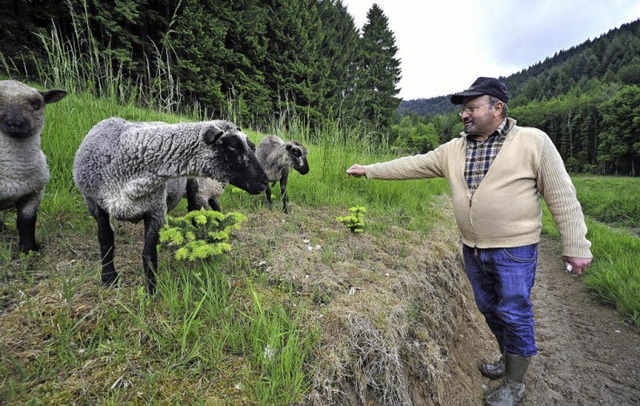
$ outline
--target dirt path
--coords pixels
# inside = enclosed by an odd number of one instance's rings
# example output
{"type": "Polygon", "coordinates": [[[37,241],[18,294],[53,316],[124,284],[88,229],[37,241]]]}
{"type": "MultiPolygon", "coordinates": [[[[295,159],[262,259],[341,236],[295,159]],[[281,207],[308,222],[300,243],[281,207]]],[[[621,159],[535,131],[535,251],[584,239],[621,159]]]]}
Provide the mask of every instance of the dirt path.
{"type": "Polygon", "coordinates": [[[528,406],[551,405],[640,405],[640,329],[626,324],[613,308],[599,301],[583,287],[579,280],[563,271],[558,240],[544,239],[541,244],[538,272],[533,293],[533,298],[539,354],[533,358],[527,377],[527,397],[523,403],[528,406]]]}

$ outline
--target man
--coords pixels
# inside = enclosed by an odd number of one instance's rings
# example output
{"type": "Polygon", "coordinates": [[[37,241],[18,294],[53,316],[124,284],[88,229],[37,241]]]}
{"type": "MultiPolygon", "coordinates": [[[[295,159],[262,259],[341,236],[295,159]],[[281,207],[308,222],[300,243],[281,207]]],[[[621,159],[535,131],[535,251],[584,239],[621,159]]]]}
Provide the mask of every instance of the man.
{"type": "Polygon", "coordinates": [[[466,273],[473,289],[476,303],[498,343],[502,355],[499,362],[480,365],[481,372],[492,379],[503,378],[502,383],[485,397],[486,405],[513,405],[519,403],[525,395],[524,377],[531,357],[537,353],[534,334],[534,323],[530,294],[534,281],[541,228],[541,205],[539,197],[543,196],[562,237],[563,255],[567,271],[580,275],[591,263],[590,243],[586,238],[587,230],[574,187],[557,150],[548,136],[538,129],[517,126],[515,120],[507,117],[507,103],[509,96],[505,85],[496,78],[480,77],[466,90],[451,97],[451,103],[464,106],[460,114],[465,131],[458,137],[427,153],[364,166],[356,164],[347,169],[347,176],[365,176],[371,179],[408,179],[442,177],[447,178],[452,194],[455,217],[462,236],[464,265],[466,273]]]}

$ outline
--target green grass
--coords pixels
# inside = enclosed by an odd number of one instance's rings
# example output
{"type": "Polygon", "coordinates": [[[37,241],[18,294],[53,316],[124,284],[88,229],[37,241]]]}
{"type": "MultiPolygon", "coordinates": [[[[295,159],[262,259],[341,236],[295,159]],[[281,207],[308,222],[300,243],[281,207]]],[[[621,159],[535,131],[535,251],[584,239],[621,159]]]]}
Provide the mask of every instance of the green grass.
{"type": "Polygon", "coordinates": [[[636,228],[640,226],[640,206],[638,202],[640,194],[640,182],[638,178],[609,176],[605,177],[587,176],[574,176],[573,180],[577,190],[579,199],[586,214],[596,220],[616,226],[636,228]]]}
{"type": "MultiPolygon", "coordinates": [[[[99,260],[95,224],[73,182],[72,169],[75,152],[89,129],[103,118],[118,116],[133,120],[159,120],[175,122],[186,118],[157,113],[130,106],[121,106],[111,100],[71,94],[58,104],[48,106],[42,145],[48,160],[52,176],[40,208],[37,237],[43,243],[43,253],[16,258],[15,212],[0,212],[0,220],[7,225],[0,248],[0,309],[3,313],[3,333],[0,342],[0,399],[9,404],[43,402],[47,404],[69,404],[77,402],[117,404],[158,400],[188,404],[196,398],[206,403],[234,403],[242,400],[257,404],[287,404],[299,402],[309,384],[308,367],[315,334],[313,325],[302,326],[304,299],[296,301],[295,312],[291,310],[292,299],[261,284],[256,285],[246,262],[225,260],[188,266],[172,260],[168,254],[160,265],[158,293],[152,300],[144,293],[140,272],[139,246],[132,247],[132,264],[120,267],[121,274],[133,271],[135,283],[115,289],[105,289],[99,286],[99,260]],[[285,297],[274,301],[264,299],[264,295],[285,297]]],[[[117,225],[119,256],[127,255],[127,245],[138,242],[127,231],[128,225],[117,225]]]]}
{"type": "MultiPolygon", "coordinates": [[[[186,265],[161,252],[158,274],[158,294],[151,299],[144,294],[140,259],[141,237],[130,224],[115,224],[118,267],[123,281],[117,289],[104,289],[99,282],[99,252],[95,224],[71,178],[74,154],[88,130],[103,118],[117,116],[129,119],[175,122],[189,119],[121,105],[110,99],[70,94],[63,100],[47,107],[42,146],[47,157],[52,175],[39,211],[37,239],[44,244],[41,254],[16,258],[15,212],[0,212],[0,220],[7,225],[0,248],[0,294],[2,333],[0,344],[0,397],[8,404],[39,402],[62,405],[77,402],[114,404],[133,403],[189,403],[195,398],[207,403],[294,404],[309,390],[318,325],[307,318],[308,301],[318,299],[295,295],[295,288],[271,283],[237,250],[213,262],[186,265]]],[[[307,176],[291,173],[288,194],[296,211],[308,207],[338,207],[340,212],[360,203],[368,207],[367,232],[382,238],[393,223],[423,232],[438,224],[439,216],[428,212],[435,197],[447,190],[445,181],[371,182],[361,179],[345,179],[346,168],[357,160],[363,163],[392,158],[387,154],[364,154],[356,143],[343,144],[337,136],[328,136],[322,144],[313,144],[303,135],[299,138],[309,146],[312,171],[307,176]]],[[[221,199],[223,206],[247,213],[264,210],[262,197],[229,190],[221,199]]],[[[342,233],[345,228],[332,217],[326,221],[342,233]]],[[[249,132],[250,137],[257,143],[265,134],[249,132]]],[[[184,201],[175,211],[185,212],[184,201]]],[[[280,202],[279,192],[275,191],[277,208],[280,202]]],[[[285,230],[295,229],[292,222],[285,230]]],[[[263,249],[268,259],[269,247],[263,249]]]]}
{"type": "MultiPolygon", "coordinates": [[[[113,404],[134,403],[191,403],[195,398],[205,403],[291,404],[301,402],[311,383],[319,327],[306,312],[313,302],[331,301],[331,292],[321,289],[310,297],[297,295],[294,284],[274,284],[235,243],[231,253],[217,261],[187,265],[172,259],[170,255],[160,255],[157,296],[151,299],[144,294],[140,262],[140,237],[127,225],[116,226],[119,268],[124,282],[118,289],[104,289],[99,282],[99,261],[95,225],[72,181],[73,156],[85,133],[101,119],[115,115],[133,120],[160,120],[171,122],[188,119],[120,105],[113,100],[73,94],[48,108],[42,146],[50,163],[52,178],[42,202],[38,226],[38,238],[46,243],[41,254],[16,258],[14,213],[2,212],[0,218],[8,226],[0,247],[0,267],[5,270],[0,279],[3,336],[0,340],[0,397],[8,404],[38,403],[65,404],[76,402],[113,404]]],[[[283,230],[298,230],[306,209],[328,206],[343,214],[352,206],[367,207],[365,233],[380,239],[387,238],[391,226],[422,233],[442,224],[447,215],[433,210],[435,200],[449,191],[445,180],[395,181],[375,182],[345,177],[346,168],[356,162],[364,164],[394,158],[389,152],[363,149],[355,142],[344,143],[342,133],[324,134],[321,143],[312,143],[304,133],[297,137],[309,146],[311,171],[305,176],[292,172],[288,191],[294,210],[283,230]]],[[[589,219],[589,235],[596,260],[583,280],[587,286],[640,326],[638,260],[633,253],[640,252],[638,238],[589,219]]],[[[263,196],[253,196],[230,189],[221,198],[222,206],[247,213],[264,213],[263,196]]],[[[330,238],[326,241],[321,260],[329,264],[336,262],[340,248],[330,238]]],[[[610,178],[589,178],[591,193],[601,190],[612,183],[610,178]]],[[[333,217],[325,221],[338,232],[349,232],[333,217]]],[[[553,234],[553,226],[545,213],[545,232],[553,234]]],[[[627,179],[626,190],[636,190],[636,179],[627,179]]],[[[257,143],[265,134],[250,132],[250,137],[257,143]]],[[[261,249],[267,260],[272,255],[270,246],[261,249]]],[[[581,181],[576,181],[579,196],[584,196],[581,181]]],[[[598,194],[592,194],[590,200],[603,200],[598,194]]],[[[279,207],[279,194],[276,190],[275,206],[279,207]]],[[[186,210],[183,202],[176,211],[186,210]]],[[[368,252],[358,253],[366,260],[368,252]]]]}
{"type": "MultiPolygon", "coordinates": [[[[116,71],[101,74],[100,97],[72,93],[47,109],[42,144],[52,173],[39,214],[37,237],[44,244],[41,254],[17,256],[14,212],[0,212],[0,220],[7,226],[0,241],[0,394],[3,404],[185,404],[298,404],[310,389],[318,348],[318,309],[336,293],[319,283],[309,295],[301,295],[298,281],[272,278],[260,264],[278,257],[278,239],[288,233],[323,240],[319,262],[330,269],[349,255],[368,262],[370,251],[344,251],[344,233],[351,233],[334,219],[355,206],[367,207],[364,234],[389,246],[389,257],[407,262],[404,239],[395,253],[390,235],[402,235],[397,229],[425,235],[434,228],[453,227],[450,215],[434,209],[449,188],[443,179],[375,182],[345,177],[345,170],[354,163],[366,164],[395,158],[386,148],[359,141],[358,129],[327,128],[317,135],[293,120],[281,137],[300,140],[308,146],[311,170],[306,176],[291,172],[288,192],[293,211],[261,241],[232,241],[232,252],[207,263],[184,264],[161,252],[158,273],[158,294],[151,299],[144,293],[140,254],[142,237],[140,226],[116,224],[116,258],[122,281],[117,289],[102,288],[96,227],[72,179],[73,157],[85,134],[101,119],[117,116],[131,120],[176,122],[195,118],[153,112],[122,101],[135,98],[135,93],[116,71]],[[338,213],[319,220],[323,229],[313,228],[309,212],[338,213]]],[[[640,184],[637,179],[577,177],[574,182],[586,213],[595,261],[583,279],[587,286],[640,326],[639,241],[631,233],[609,227],[596,221],[637,228],[640,184]]],[[[91,88],[84,81],[94,76],[97,63],[87,59],[75,64],[63,59],[60,71],[71,73],[42,81],[72,90],[91,88]]],[[[222,207],[245,213],[256,219],[273,218],[264,208],[262,196],[251,196],[230,186],[221,198],[222,207]]],[[[544,211],[544,232],[557,235],[548,212],[544,211]]],[[[369,275],[374,279],[382,265],[372,261],[369,275]]],[[[257,143],[267,134],[248,131],[250,138],[257,143]]],[[[275,190],[274,208],[279,208],[280,194],[275,190]]],[[[175,211],[184,214],[184,202],[175,211]]]]}
{"type": "MultiPolygon", "coordinates": [[[[333,292],[321,284],[309,295],[301,294],[298,281],[269,277],[260,260],[274,260],[278,237],[294,232],[327,235],[321,260],[331,265],[339,259],[344,230],[332,215],[321,221],[322,229],[310,229],[305,210],[322,207],[332,212],[345,212],[354,205],[367,206],[367,233],[382,241],[394,225],[425,233],[447,217],[432,210],[437,196],[448,190],[445,181],[377,182],[345,178],[346,168],[355,162],[368,163],[393,157],[369,143],[349,141],[361,137],[356,129],[327,129],[316,135],[295,120],[286,123],[285,139],[295,138],[309,145],[311,170],[307,176],[291,173],[288,191],[294,210],[263,242],[232,242],[233,250],[215,261],[185,265],[166,255],[160,254],[157,295],[150,299],[144,292],[141,262],[141,227],[115,222],[116,262],[122,281],[117,288],[105,289],[100,283],[100,263],[96,227],[72,179],[73,157],[85,134],[102,119],[115,116],[131,120],[177,122],[207,115],[201,108],[180,106],[180,111],[191,110],[195,115],[179,117],[136,107],[143,104],[174,112],[179,89],[143,88],[128,82],[106,53],[97,53],[82,16],[74,16],[78,23],[73,41],[63,42],[57,31],[41,38],[48,52],[48,60],[34,59],[41,88],[64,88],[70,93],[63,101],[47,107],[42,146],[48,160],[52,176],[39,211],[36,236],[43,246],[40,254],[25,256],[16,254],[15,212],[0,212],[0,221],[7,225],[0,242],[0,398],[3,404],[220,404],[299,404],[310,389],[318,350],[318,310],[311,307],[330,301],[333,292]]],[[[222,205],[258,217],[267,217],[261,197],[229,190],[221,199],[222,205]]],[[[22,81],[21,64],[3,60],[7,75],[22,81]]],[[[174,83],[169,77],[149,78],[149,83],[174,83]]],[[[248,132],[251,139],[257,143],[265,134],[248,132]]],[[[370,253],[363,251],[356,254],[364,260],[370,253]]],[[[185,213],[184,202],[175,211],[185,213]]],[[[278,134],[283,124],[269,132],[278,134]]]]}
{"type": "MultiPolygon", "coordinates": [[[[58,104],[47,107],[47,122],[43,136],[43,146],[53,174],[41,207],[40,237],[50,242],[46,248],[60,254],[63,261],[74,261],[74,250],[92,259],[92,266],[62,265],[51,257],[45,265],[38,256],[14,260],[14,239],[6,237],[0,251],[1,264],[13,271],[3,277],[3,295],[18,300],[8,290],[35,291],[22,305],[20,317],[28,317],[28,323],[19,323],[20,329],[6,331],[0,365],[1,397],[14,404],[40,399],[50,403],[69,403],[79,399],[110,404],[153,401],[184,402],[194,397],[212,402],[248,401],[263,404],[296,403],[308,389],[316,331],[304,323],[306,302],[285,289],[271,287],[238,252],[218,262],[188,266],[161,255],[157,298],[149,299],[143,292],[140,274],[135,282],[114,290],[104,289],[97,283],[99,276],[95,227],[71,178],[74,153],[87,131],[102,118],[118,116],[133,120],[160,120],[172,122],[187,118],[157,113],[85,95],[70,95],[58,104]],[[7,343],[23,340],[25,335],[34,340],[27,355],[8,350],[7,343]],[[216,384],[202,385],[203,376],[216,384]],[[60,268],[64,271],[59,275],[52,275],[60,268]]],[[[315,145],[303,136],[299,138],[309,146],[311,170],[306,176],[291,173],[288,193],[293,204],[298,207],[338,206],[345,214],[353,205],[367,206],[367,232],[383,238],[390,224],[423,233],[440,223],[443,215],[432,211],[434,198],[449,191],[444,180],[370,182],[345,176],[346,168],[356,161],[364,164],[394,158],[386,152],[362,151],[357,143],[344,144],[339,136],[326,134],[323,142],[315,145]]],[[[589,234],[596,259],[584,279],[586,285],[640,325],[638,294],[638,238],[589,220],[589,234]]],[[[261,208],[263,198],[229,190],[221,198],[222,207],[233,207],[248,212],[261,208]]],[[[589,178],[591,192],[607,190],[593,183],[611,185],[611,178],[589,178]]],[[[139,272],[138,256],[125,274],[139,272]]],[[[545,232],[554,233],[547,213],[545,217],[545,232]]],[[[2,212],[2,220],[10,225],[13,214],[2,212]]],[[[583,196],[582,182],[576,181],[579,196],[583,196]]],[[[628,190],[633,190],[635,180],[626,180],[628,190]]],[[[265,134],[249,133],[255,142],[265,134]]],[[[11,323],[12,313],[5,315],[5,323],[11,323]]],[[[135,245],[135,241],[118,241],[122,244],[135,245]]],[[[600,196],[592,195],[594,202],[603,200],[600,196]]]]}
{"type": "Polygon", "coordinates": [[[584,282],[587,287],[595,292],[602,298],[615,306],[620,313],[630,318],[636,325],[640,326],[640,272],[640,259],[638,255],[640,251],[640,238],[622,229],[613,229],[601,223],[588,221],[589,232],[588,236],[592,243],[592,249],[595,260],[593,265],[584,277],[584,282]]]}

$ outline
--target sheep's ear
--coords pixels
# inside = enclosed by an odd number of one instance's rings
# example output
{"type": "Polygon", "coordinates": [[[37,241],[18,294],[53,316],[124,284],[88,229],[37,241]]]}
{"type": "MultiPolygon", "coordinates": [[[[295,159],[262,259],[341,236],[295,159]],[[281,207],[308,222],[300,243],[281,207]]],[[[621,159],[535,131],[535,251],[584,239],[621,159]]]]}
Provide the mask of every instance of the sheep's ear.
{"type": "Polygon", "coordinates": [[[63,90],[47,90],[49,91],[40,92],[46,104],[53,103],[58,101],[65,97],[67,94],[67,92],[63,90]]]}
{"type": "Polygon", "coordinates": [[[255,153],[256,151],[256,147],[254,143],[247,138],[247,144],[248,144],[250,149],[255,153]]]}
{"type": "Polygon", "coordinates": [[[221,145],[224,133],[222,130],[216,127],[208,127],[202,132],[202,137],[206,144],[213,145],[211,144],[221,145]]]}
{"type": "Polygon", "coordinates": [[[291,144],[287,143],[285,148],[286,148],[287,151],[290,151],[293,147],[291,144]]]}

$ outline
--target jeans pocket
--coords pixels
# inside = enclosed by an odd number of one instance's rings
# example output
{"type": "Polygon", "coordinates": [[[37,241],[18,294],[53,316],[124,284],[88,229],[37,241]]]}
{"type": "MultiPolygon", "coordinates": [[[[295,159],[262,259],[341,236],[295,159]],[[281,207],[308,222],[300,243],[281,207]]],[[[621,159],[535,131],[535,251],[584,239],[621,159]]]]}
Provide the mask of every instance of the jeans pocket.
{"type": "Polygon", "coordinates": [[[532,244],[530,245],[517,247],[503,248],[503,253],[510,259],[514,261],[523,263],[532,262],[536,261],[538,252],[537,249],[537,244],[532,244]]]}

